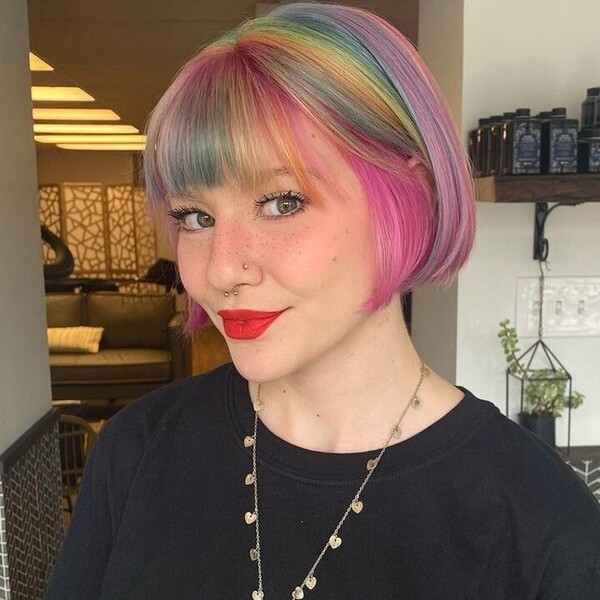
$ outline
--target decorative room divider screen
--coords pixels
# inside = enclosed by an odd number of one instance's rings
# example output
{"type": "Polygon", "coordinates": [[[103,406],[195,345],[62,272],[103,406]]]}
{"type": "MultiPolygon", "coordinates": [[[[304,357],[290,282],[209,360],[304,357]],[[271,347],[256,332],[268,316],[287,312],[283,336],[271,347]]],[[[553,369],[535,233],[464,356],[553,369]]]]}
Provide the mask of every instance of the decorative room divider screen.
{"type": "MultiPolygon", "coordinates": [[[[62,183],[39,186],[39,199],[40,221],[67,244],[74,257],[75,264],[74,277],[85,277],[115,279],[133,279],[144,274],[157,258],[157,246],[155,226],[146,209],[145,190],[128,184],[108,185],[97,183],[62,183]]],[[[42,244],[44,262],[51,262],[54,257],[49,245],[42,244]]]]}

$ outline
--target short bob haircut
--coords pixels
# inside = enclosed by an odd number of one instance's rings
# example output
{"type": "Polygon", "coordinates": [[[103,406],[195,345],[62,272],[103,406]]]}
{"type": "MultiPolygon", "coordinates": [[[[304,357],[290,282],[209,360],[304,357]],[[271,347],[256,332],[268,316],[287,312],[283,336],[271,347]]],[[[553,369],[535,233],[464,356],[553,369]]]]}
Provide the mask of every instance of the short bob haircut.
{"type": "MultiPolygon", "coordinates": [[[[372,312],[390,302],[394,295],[424,284],[449,282],[464,264],[472,248],[475,228],[474,194],[469,165],[438,85],[411,43],[385,20],[367,11],[346,6],[300,2],[278,7],[266,16],[250,20],[203,49],[183,67],[154,110],[148,125],[145,176],[149,202],[153,211],[165,216],[168,199],[191,197],[195,188],[217,186],[228,180],[253,181],[267,166],[263,153],[266,147],[274,148],[300,183],[309,186],[308,171],[315,168],[308,137],[297,123],[307,119],[344,156],[359,178],[370,201],[378,283],[364,309],[372,312]]],[[[192,299],[186,329],[189,333],[207,323],[207,314],[192,299]]]]}

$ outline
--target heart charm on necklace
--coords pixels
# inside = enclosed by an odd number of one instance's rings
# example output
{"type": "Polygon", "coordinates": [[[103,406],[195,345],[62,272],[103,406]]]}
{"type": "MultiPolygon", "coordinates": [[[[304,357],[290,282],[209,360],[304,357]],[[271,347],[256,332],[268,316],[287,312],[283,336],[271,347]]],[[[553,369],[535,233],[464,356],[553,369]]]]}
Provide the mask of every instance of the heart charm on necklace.
{"type": "Polygon", "coordinates": [[[260,412],[264,407],[264,405],[262,401],[261,400],[257,400],[253,405],[255,412],[260,412]]]}
{"type": "Polygon", "coordinates": [[[252,600],[262,600],[264,599],[264,595],[262,591],[253,591],[252,596],[252,600]]]}
{"type": "Polygon", "coordinates": [[[392,431],[393,438],[400,439],[402,435],[402,431],[399,425],[398,424],[392,431]]]}
{"type": "Polygon", "coordinates": [[[416,409],[420,408],[421,404],[421,400],[415,395],[411,401],[411,404],[414,409],[416,409]]]}
{"type": "Polygon", "coordinates": [[[251,436],[246,436],[244,439],[244,445],[246,448],[251,447],[254,443],[254,438],[251,436]]]}
{"type": "Polygon", "coordinates": [[[354,513],[358,514],[362,511],[364,506],[362,501],[358,500],[359,501],[354,501],[351,503],[351,507],[354,512],[354,513]]]}
{"type": "Polygon", "coordinates": [[[250,473],[246,475],[245,480],[245,485],[252,485],[255,481],[255,477],[253,473],[250,473]]]}
{"type": "Polygon", "coordinates": [[[304,583],[309,590],[310,590],[314,589],[317,583],[317,578],[312,575],[307,578],[304,583]]]}
{"type": "Polygon", "coordinates": [[[257,518],[257,517],[256,513],[250,512],[246,512],[244,516],[245,520],[247,524],[251,524],[255,522],[257,518]]]}
{"type": "Polygon", "coordinates": [[[297,586],[295,589],[292,593],[292,600],[302,600],[304,597],[304,593],[301,587],[297,586]]]}
{"type": "Polygon", "coordinates": [[[257,561],[259,556],[258,550],[255,548],[251,548],[249,552],[250,558],[253,561],[257,561]]]}
{"type": "Polygon", "coordinates": [[[378,463],[378,459],[376,458],[374,459],[372,459],[367,462],[367,469],[370,471],[374,470],[377,467],[378,463]]]}
{"type": "Polygon", "coordinates": [[[335,535],[332,535],[329,539],[329,544],[332,549],[336,549],[342,544],[342,540],[339,536],[335,535]]]}

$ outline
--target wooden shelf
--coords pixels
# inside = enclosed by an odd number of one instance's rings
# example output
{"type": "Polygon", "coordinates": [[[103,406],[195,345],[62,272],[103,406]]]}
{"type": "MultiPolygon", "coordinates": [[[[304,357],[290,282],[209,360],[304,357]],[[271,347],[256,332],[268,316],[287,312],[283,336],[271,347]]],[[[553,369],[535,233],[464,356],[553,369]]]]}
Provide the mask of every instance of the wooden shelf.
{"type": "Polygon", "coordinates": [[[544,202],[578,203],[583,202],[600,202],[600,174],[592,174],[550,175],[534,175],[491,177],[475,178],[477,201],[486,202],[519,203],[544,202]]]}

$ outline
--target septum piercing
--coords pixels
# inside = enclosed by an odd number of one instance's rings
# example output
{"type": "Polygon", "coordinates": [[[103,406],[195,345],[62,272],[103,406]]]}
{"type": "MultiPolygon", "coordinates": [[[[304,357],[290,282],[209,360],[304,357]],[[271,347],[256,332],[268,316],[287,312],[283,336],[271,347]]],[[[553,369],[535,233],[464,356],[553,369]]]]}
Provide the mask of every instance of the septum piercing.
{"type": "MultiPolygon", "coordinates": [[[[231,290],[223,292],[224,297],[229,297],[230,294],[236,296],[239,294],[239,290],[237,289],[237,285],[231,289],[231,290]]],[[[249,268],[248,264],[243,262],[242,266],[243,270],[248,270],[249,268]]]]}

